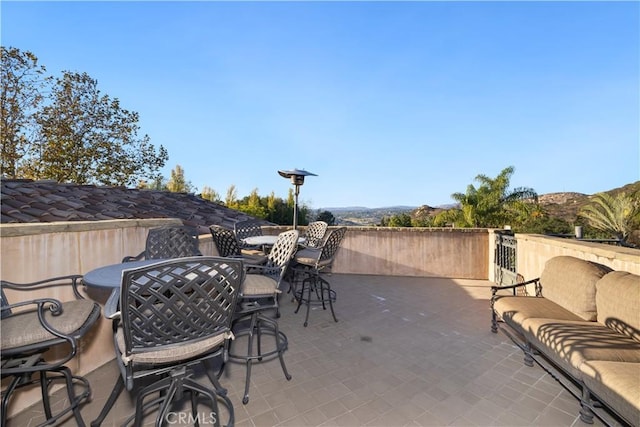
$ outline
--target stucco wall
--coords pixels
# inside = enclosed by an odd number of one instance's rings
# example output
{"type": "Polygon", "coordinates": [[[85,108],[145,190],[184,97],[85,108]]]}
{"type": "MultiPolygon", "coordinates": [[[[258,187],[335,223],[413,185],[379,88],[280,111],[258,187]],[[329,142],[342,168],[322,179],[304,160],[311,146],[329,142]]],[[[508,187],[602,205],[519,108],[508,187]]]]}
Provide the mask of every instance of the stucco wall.
{"type": "Polygon", "coordinates": [[[553,257],[563,255],[572,256],[605,265],[615,270],[621,270],[640,275],[640,250],[590,242],[583,242],[579,240],[538,235],[516,234],[517,244],[517,271],[527,280],[539,277],[544,268],[546,261],[553,257]]]}
{"type": "MultiPolygon", "coordinates": [[[[410,276],[437,276],[453,278],[492,280],[493,270],[494,236],[492,230],[481,229],[349,227],[333,267],[335,273],[410,276]]],[[[4,281],[27,282],[67,274],[84,274],[97,267],[120,262],[125,255],[138,255],[144,248],[148,229],[169,224],[179,224],[180,220],[170,219],[150,220],[121,220],[90,222],[74,222],[43,224],[0,224],[0,276],[4,281]]],[[[557,255],[571,255],[605,264],[614,268],[640,274],[640,251],[628,249],[542,236],[516,235],[518,242],[518,271],[526,278],[538,277],[547,259],[557,255]]],[[[114,358],[110,321],[103,318],[93,333],[84,340],[78,357],[69,367],[81,376],[114,358]]],[[[40,399],[39,389],[19,394],[10,406],[9,415],[30,405],[40,399]]],[[[204,255],[217,255],[210,235],[201,235],[200,248],[204,255]]],[[[106,301],[108,293],[92,291],[90,297],[101,303],[106,301]]],[[[288,227],[270,227],[265,229],[265,234],[276,234],[288,227]]],[[[71,292],[54,296],[64,300],[72,298],[71,292]]]]}

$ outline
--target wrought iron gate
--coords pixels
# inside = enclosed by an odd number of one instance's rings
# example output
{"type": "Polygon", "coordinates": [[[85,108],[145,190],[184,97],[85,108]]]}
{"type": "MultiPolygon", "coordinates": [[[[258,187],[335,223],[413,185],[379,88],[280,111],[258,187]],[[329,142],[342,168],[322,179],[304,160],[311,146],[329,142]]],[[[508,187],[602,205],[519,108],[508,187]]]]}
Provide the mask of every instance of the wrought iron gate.
{"type": "Polygon", "coordinates": [[[515,237],[511,231],[505,230],[495,232],[496,239],[495,246],[495,266],[494,264],[495,280],[496,284],[501,285],[508,285],[515,284],[517,280],[517,271],[516,267],[517,259],[517,242],[515,237]]]}

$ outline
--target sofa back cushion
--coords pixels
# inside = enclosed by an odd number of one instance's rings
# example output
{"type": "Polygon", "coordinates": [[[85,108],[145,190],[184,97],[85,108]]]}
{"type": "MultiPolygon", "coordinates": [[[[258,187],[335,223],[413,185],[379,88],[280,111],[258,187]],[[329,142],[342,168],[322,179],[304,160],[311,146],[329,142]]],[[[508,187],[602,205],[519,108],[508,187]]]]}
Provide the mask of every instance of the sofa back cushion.
{"type": "Polygon", "coordinates": [[[608,267],[570,256],[558,256],[548,260],[540,278],[543,296],[575,314],[584,320],[597,321],[596,300],[596,283],[606,274],[612,270],[608,267]]]}
{"type": "Polygon", "coordinates": [[[640,341],[640,276],[630,273],[622,271],[614,271],[607,274],[597,283],[596,288],[597,321],[612,329],[631,337],[636,341],[640,341]]]}

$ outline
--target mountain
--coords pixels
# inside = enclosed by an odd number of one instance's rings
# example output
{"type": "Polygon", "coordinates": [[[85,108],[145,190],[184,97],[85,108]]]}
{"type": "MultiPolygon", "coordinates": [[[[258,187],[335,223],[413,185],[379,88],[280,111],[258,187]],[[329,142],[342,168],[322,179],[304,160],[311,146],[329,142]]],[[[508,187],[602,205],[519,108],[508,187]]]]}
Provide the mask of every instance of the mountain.
{"type": "Polygon", "coordinates": [[[395,206],[393,207],[372,208],[360,207],[326,208],[321,208],[320,211],[328,211],[332,213],[336,219],[336,225],[361,226],[365,226],[376,225],[380,223],[383,217],[388,217],[404,213],[409,213],[417,209],[417,207],[407,206],[395,206]]]}
{"type": "MultiPolygon", "coordinates": [[[[456,204],[451,204],[435,207],[424,205],[419,207],[407,206],[397,206],[377,208],[355,207],[327,208],[321,208],[320,211],[330,211],[336,219],[336,225],[368,226],[379,224],[382,218],[405,213],[411,214],[416,213],[431,215],[435,215],[441,210],[453,208],[456,204]]],[[[571,223],[576,221],[579,210],[591,201],[593,195],[574,192],[558,192],[539,195],[539,202],[550,216],[560,218],[571,223]]],[[[604,192],[614,196],[619,193],[636,194],[640,200],[640,181],[604,192]]]]}

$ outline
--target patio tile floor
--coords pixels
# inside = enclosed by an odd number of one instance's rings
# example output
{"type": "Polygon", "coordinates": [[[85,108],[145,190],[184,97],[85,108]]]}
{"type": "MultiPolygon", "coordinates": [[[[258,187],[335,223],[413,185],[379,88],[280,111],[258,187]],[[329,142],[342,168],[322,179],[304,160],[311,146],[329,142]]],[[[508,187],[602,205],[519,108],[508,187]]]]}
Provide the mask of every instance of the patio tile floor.
{"type": "MultiPolygon", "coordinates": [[[[579,402],[540,368],[524,366],[522,352],[503,335],[490,333],[490,281],[333,274],[329,279],[338,296],[335,308],[339,322],[334,323],[329,312],[317,307],[311,312],[308,327],[303,327],[304,312],[294,313],[295,306],[287,293],[282,295],[280,326],[290,339],[285,358],[292,380],[285,379],[277,359],[254,364],[248,405],[242,405],[245,368],[242,364],[229,363],[221,379],[234,405],[236,426],[278,426],[587,426],[578,418],[579,402]]],[[[119,372],[112,361],[89,374],[94,397],[81,408],[87,424],[98,415],[119,372]]],[[[131,399],[125,390],[102,426],[116,426],[132,412],[131,399]]],[[[9,422],[7,427],[33,426],[42,421],[42,409],[37,405],[21,412],[9,422]]],[[[76,426],[74,419],[67,419],[62,426],[76,426]]],[[[202,381],[208,381],[203,372],[197,372],[202,381]]],[[[153,425],[154,417],[148,417],[147,425],[153,425]]],[[[55,398],[64,400],[64,396],[58,392],[55,398]]],[[[596,419],[595,426],[603,424],[596,419]]]]}

